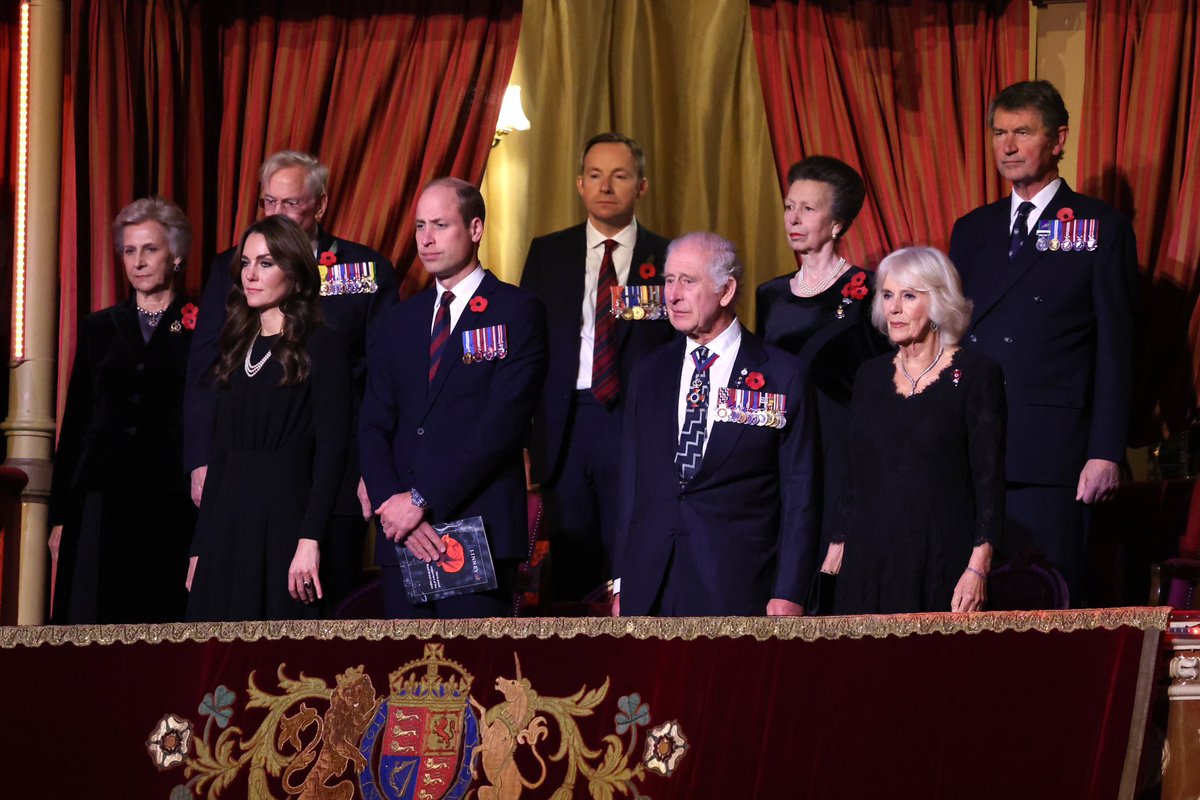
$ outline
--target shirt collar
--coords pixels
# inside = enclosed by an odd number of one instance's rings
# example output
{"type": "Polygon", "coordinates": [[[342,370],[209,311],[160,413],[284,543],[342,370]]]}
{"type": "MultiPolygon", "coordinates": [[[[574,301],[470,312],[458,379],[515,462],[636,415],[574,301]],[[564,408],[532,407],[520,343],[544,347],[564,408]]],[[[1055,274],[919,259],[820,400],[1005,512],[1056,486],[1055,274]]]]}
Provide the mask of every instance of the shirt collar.
{"type": "Polygon", "coordinates": [[[587,246],[589,250],[600,246],[606,239],[611,238],[621,246],[633,250],[637,239],[637,222],[635,218],[624,228],[612,237],[608,237],[599,232],[593,225],[590,219],[586,222],[586,236],[587,246]]]}
{"type": "MultiPolygon", "coordinates": [[[[1051,201],[1063,182],[1061,176],[1052,181],[1029,200],[1035,206],[1029,217],[1030,222],[1036,221],[1051,201]]],[[[1010,224],[1015,221],[1020,204],[1025,202],[1013,191],[1010,196],[1010,224]]]]}
{"type": "MultiPolygon", "coordinates": [[[[740,344],[741,334],[741,325],[735,316],[728,327],[720,334],[705,345],[711,354],[727,358],[735,355],[740,344]]],[[[689,336],[685,350],[685,356],[690,359],[692,352],[702,345],[689,336]]]]}
{"type": "MultiPolygon", "coordinates": [[[[472,297],[482,282],[485,273],[481,265],[477,263],[475,269],[459,282],[452,290],[456,301],[461,300],[466,300],[472,297]]],[[[435,308],[441,303],[442,294],[446,291],[439,280],[435,280],[436,291],[435,308]]]]}

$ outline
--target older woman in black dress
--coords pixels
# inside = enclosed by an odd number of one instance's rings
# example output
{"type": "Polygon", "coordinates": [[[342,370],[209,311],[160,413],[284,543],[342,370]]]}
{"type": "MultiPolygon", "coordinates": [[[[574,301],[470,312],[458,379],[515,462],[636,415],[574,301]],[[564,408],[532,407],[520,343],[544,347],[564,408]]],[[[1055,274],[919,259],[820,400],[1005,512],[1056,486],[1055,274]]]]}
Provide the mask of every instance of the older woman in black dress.
{"type": "Polygon", "coordinates": [[[899,349],[868,361],[860,369],[854,386],[848,442],[849,466],[823,571],[838,572],[834,613],[887,613],[979,610],[984,605],[993,545],[1001,534],[1004,512],[1004,386],[999,366],[976,352],[959,348],[958,342],[970,319],[971,303],[963,297],[959,276],[946,256],[931,247],[910,247],[889,255],[879,266],[872,319],[899,349]]]}
{"type": "Polygon", "coordinates": [[[214,441],[188,575],[189,597],[187,615],[190,620],[241,620],[315,617],[322,590],[320,575],[321,542],[325,539],[346,464],[351,424],[353,382],[348,354],[339,333],[322,323],[318,304],[320,280],[311,242],[299,226],[283,215],[262,218],[247,229],[230,267],[233,283],[214,376],[219,393],[214,441]]]}
{"type": "Polygon", "coordinates": [[[55,460],[50,503],[51,551],[58,551],[52,623],[122,623],[179,621],[187,600],[182,584],[196,515],[182,473],[182,404],[184,379],[196,310],[176,288],[191,240],[191,227],[180,207],[159,197],[139,199],[122,209],[113,223],[113,240],[131,288],[129,300],[86,316],[81,323],[55,460]]]}
{"type": "Polygon", "coordinates": [[[790,167],[788,174],[788,191],[784,201],[784,222],[790,245],[799,258],[800,269],[762,284],[757,291],[757,332],[770,343],[798,356],[810,370],[810,379],[815,388],[821,447],[824,504],[821,547],[828,543],[827,531],[844,470],[848,412],[855,373],[862,362],[887,349],[887,343],[870,324],[871,282],[867,273],[838,255],[837,246],[860,211],[866,195],[863,180],[852,167],[834,158],[814,155],[790,167]]]}

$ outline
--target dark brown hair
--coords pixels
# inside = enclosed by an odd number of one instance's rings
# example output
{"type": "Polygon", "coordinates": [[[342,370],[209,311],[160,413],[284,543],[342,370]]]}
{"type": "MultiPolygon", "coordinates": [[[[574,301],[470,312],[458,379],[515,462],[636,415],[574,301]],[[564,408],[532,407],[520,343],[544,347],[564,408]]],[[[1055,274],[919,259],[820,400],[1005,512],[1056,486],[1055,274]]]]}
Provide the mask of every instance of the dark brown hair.
{"type": "Polygon", "coordinates": [[[307,379],[310,368],[310,359],[304,348],[305,340],[322,321],[319,300],[320,279],[310,240],[296,223],[282,215],[272,215],[256,222],[244,232],[230,267],[233,286],[226,304],[227,317],[220,336],[220,358],[214,370],[215,383],[219,388],[228,386],[231,375],[239,369],[260,328],[259,314],[248,306],[242,282],[242,254],[248,237],[256,233],[264,236],[268,250],[277,267],[283,270],[289,290],[278,306],[285,317],[281,335],[272,347],[273,358],[281,363],[284,373],[279,385],[295,385],[307,379]]]}
{"type": "MultiPolygon", "coordinates": [[[[1010,112],[1028,110],[1035,111],[1040,115],[1044,129],[1053,140],[1061,127],[1069,127],[1069,114],[1060,93],[1048,80],[1018,82],[1007,87],[994,97],[989,105],[986,118],[988,129],[993,128],[995,113],[998,109],[1010,112]]],[[[1065,153],[1061,152],[1056,156],[1056,161],[1061,161],[1065,153]]]]}

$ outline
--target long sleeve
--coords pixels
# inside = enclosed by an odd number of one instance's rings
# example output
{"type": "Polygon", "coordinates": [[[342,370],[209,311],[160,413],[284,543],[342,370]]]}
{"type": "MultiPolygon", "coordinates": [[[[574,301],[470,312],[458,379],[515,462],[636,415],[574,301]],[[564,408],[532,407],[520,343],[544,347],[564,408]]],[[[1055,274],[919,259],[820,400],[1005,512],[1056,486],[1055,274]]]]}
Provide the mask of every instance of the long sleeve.
{"type": "Polygon", "coordinates": [[[53,468],[49,509],[49,522],[51,526],[63,524],[72,483],[81,454],[86,433],[91,424],[92,409],[94,405],[93,387],[87,330],[88,326],[86,320],[81,327],[68,387],[67,396],[53,468]]]}
{"type": "Polygon", "coordinates": [[[304,516],[297,537],[324,540],[345,470],[349,446],[352,413],[353,379],[349,357],[339,336],[330,329],[326,329],[310,340],[308,350],[311,359],[310,388],[315,434],[312,469],[311,490],[307,499],[304,516]]]}
{"type": "Polygon", "coordinates": [[[981,374],[971,381],[965,412],[968,451],[975,502],[975,530],[973,536],[973,545],[987,543],[999,545],[1003,530],[1005,514],[1005,406],[1003,377],[998,365],[990,361],[983,361],[978,370],[981,374]]]}
{"type": "Polygon", "coordinates": [[[819,499],[817,478],[816,415],[813,393],[801,372],[797,370],[787,388],[788,418],[779,447],[780,490],[782,509],[778,551],[778,567],[772,596],[803,604],[813,570],[819,538],[819,499]]]}
{"type": "Polygon", "coordinates": [[[368,369],[366,390],[359,412],[358,446],[361,471],[373,506],[378,507],[391,496],[412,488],[403,483],[396,471],[392,449],[397,427],[397,392],[393,382],[395,378],[384,338],[380,336],[371,341],[368,351],[368,369]]]}
{"type": "Polygon", "coordinates": [[[210,450],[216,417],[217,396],[210,377],[211,370],[219,358],[219,337],[226,318],[226,303],[232,284],[228,269],[231,254],[220,254],[214,259],[200,302],[196,327],[193,334],[189,356],[184,398],[184,432],[183,463],[185,472],[189,473],[195,469],[209,464],[211,457],[210,450]]]}

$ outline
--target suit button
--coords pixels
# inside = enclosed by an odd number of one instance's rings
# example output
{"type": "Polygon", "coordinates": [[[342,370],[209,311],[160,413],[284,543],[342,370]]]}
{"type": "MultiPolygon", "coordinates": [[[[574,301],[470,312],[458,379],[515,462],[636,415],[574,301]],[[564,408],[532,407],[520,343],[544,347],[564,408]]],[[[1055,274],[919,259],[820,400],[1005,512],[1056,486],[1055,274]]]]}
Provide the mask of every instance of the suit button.
{"type": "Polygon", "coordinates": [[[422,436],[424,435],[424,431],[423,427],[419,427],[416,431],[416,432],[418,436],[422,436]]]}
{"type": "Polygon", "coordinates": [[[136,436],[138,432],[137,426],[131,426],[126,429],[126,433],[131,436],[136,436]]]}
{"type": "Polygon", "coordinates": [[[1007,344],[1011,344],[1013,340],[1011,337],[1003,337],[1003,341],[1007,344]]]}
{"type": "Polygon", "coordinates": [[[144,363],[140,363],[136,364],[135,369],[138,372],[143,372],[145,368],[145,367],[144,363]]]}
{"type": "Polygon", "coordinates": [[[1033,298],[1034,302],[1040,303],[1043,302],[1043,298],[1039,296],[1034,296],[1033,298]]]}
{"type": "Polygon", "coordinates": [[[140,403],[141,398],[139,394],[131,394],[129,399],[131,403],[136,404],[140,403]]]}
{"type": "Polygon", "coordinates": [[[969,336],[971,342],[977,342],[977,338],[976,335],[972,334],[969,336]]]}

